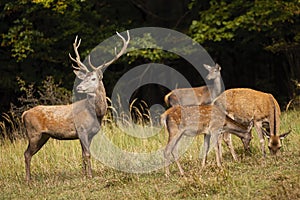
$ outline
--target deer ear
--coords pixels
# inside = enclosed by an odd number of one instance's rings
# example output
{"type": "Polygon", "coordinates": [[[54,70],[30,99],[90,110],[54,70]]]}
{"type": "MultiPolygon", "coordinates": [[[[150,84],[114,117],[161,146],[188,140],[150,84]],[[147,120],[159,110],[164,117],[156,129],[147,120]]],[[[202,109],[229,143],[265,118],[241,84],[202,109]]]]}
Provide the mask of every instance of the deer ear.
{"type": "Polygon", "coordinates": [[[218,64],[217,63],[215,67],[220,71],[221,71],[221,66],[218,64]]]}
{"type": "Polygon", "coordinates": [[[204,64],[203,65],[209,72],[212,67],[210,65],[204,64]]]}
{"type": "Polygon", "coordinates": [[[270,133],[266,130],[263,128],[261,128],[262,131],[265,137],[267,137],[269,140],[270,136],[270,133]]]}
{"type": "Polygon", "coordinates": [[[86,77],[86,74],[79,70],[73,70],[73,71],[78,78],[82,80],[86,77]]]}
{"type": "Polygon", "coordinates": [[[280,139],[285,139],[283,138],[287,137],[287,135],[291,133],[291,130],[287,131],[289,132],[284,133],[279,136],[280,139]]]}
{"type": "Polygon", "coordinates": [[[97,69],[97,71],[96,72],[100,80],[104,79],[103,78],[103,73],[101,69],[97,69]]]}

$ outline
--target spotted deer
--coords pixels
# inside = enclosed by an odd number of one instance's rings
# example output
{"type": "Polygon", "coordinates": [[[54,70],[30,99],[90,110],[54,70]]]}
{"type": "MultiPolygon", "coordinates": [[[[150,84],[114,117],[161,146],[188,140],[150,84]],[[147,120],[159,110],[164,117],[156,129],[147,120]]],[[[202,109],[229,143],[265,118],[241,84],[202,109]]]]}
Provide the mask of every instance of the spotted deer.
{"type": "Polygon", "coordinates": [[[244,88],[236,88],[234,89],[230,89],[225,91],[220,95],[213,101],[213,105],[217,106],[222,112],[232,119],[239,123],[248,123],[253,120],[255,128],[258,134],[260,141],[262,154],[265,158],[266,155],[264,143],[264,135],[269,139],[268,143],[268,147],[271,154],[276,154],[281,147],[281,139],[285,138],[290,132],[279,135],[280,125],[280,108],[277,101],[271,94],[258,91],[252,89],[244,88]],[[264,127],[263,124],[269,124],[268,131],[264,131],[264,127]]]}
{"type": "MultiPolygon", "coordinates": [[[[188,136],[193,137],[200,134],[204,134],[204,156],[202,162],[202,166],[204,167],[206,162],[207,154],[209,150],[210,146],[210,139],[212,136],[212,144],[214,145],[215,141],[220,142],[218,139],[220,134],[224,132],[230,132],[239,136],[243,135],[249,132],[252,127],[252,121],[247,124],[240,124],[229,118],[223,113],[215,106],[211,105],[187,106],[179,106],[177,105],[170,108],[164,112],[161,116],[161,122],[165,128],[165,132],[168,133],[168,142],[164,151],[166,176],[169,176],[170,173],[169,168],[171,157],[173,157],[180,171],[180,175],[184,175],[184,171],[181,166],[178,160],[178,151],[177,147],[178,143],[183,136],[188,136]]],[[[218,145],[215,145],[216,157],[217,165],[221,167],[221,150],[218,145]]]]}
{"type": "Polygon", "coordinates": [[[97,134],[100,129],[103,116],[106,114],[107,106],[105,89],[102,81],[103,77],[102,69],[107,67],[121,56],[126,50],[130,40],[129,32],[127,30],[127,40],[117,32],[117,35],[123,40],[123,46],[119,53],[111,60],[101,65],[96,67],[92,65],[90,58],[88,59],[91,70],[81,61],[78,51],[81,41],[76,38],[73,47],[77,58],[73,58],[69,53],[70,58],[77,66],[73,66],[74,72],[81,82],[76,88],[77,92],[86,94],[86,98],[75,102],[69,105],[58,105],[48,106],[40,105],[25,111],[22,115],[22,119],[26,130],[29,143],[27,148],[24,154],[25,160],[26,178],[27,182],[31,180],[30,165],[32,156],[37,153],[48,140],[50,138],[61,140],[68,140],[79,139],[81,144],[83,161],[83,173],[90,177],[92,176],[92,172],[90,158],[91,154],[89,148],[93,137],[97,134]]]}
{"type": "MultiPolygon", "coordinates": [[[[207,80],[213,80],[213,84],[211,85],[192,88],[181,88],[173,90],[165,96],[164,100],[167,105],[175,106],[176,105],[188,106],[191,105],[205,105],[209,104],[220,94],[222,90],[221,77],[221,68],[219,64],[212,66],[204,64],[205,69],[208,71],[208,75],[206,77],[207,80]]],[[[234,150],[230,133],[226,132],[220,136],[220,140],[223,139],[229,149],[234,160],[237,161],[237,156],[234,150]]],[[[250,142],[252,138],[251,131],[247,134],[244,134],[240,136],[242,142],[245,150],[247,151],[249,150],[250,142]]]]}

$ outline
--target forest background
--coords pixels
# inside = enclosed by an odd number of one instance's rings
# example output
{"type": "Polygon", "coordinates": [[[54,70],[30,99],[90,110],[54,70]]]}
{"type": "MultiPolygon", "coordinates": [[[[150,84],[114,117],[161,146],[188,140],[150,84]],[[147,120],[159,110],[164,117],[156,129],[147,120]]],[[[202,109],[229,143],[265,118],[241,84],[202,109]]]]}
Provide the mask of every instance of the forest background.
{"type": "MultiPolygon", "coordinates": [[[[300,82],[300,4],[298,0],[258,0],[254,1],[246,0],[205,0],[199,1],[191,0],[91,0],[0,0],[0,65],[0,113],[7,113],[13,109],[27,104],[31,106],[35,104],[59,104],[69,100],[75,77],[68,54],[73,52],[72,44],[77,34],[83,41],[80,47],[81,58],[86,57],[92,49],[102,41],[114,35],[116,31],[120,32],[141,27],[162,27],[172,29],[186,34],[202,45],[222,68],[222,76],[226,89],[237,87],[248,87],[273,94],[279,102],[282,110],[289,106],[299,106],[300,82]],[[55,90],[55,95],[52,94],[51,88],[55,90]],[[67,96],[68,100],[61,100],[67,96]],[[38,99],[38,102],[29,101],[38,99]]],[[[203,80],[193,78],[192,68],[184,59],[170,56],[165,56],[152,49],[145,49],[121,58],[108,69],[104,76],[104,83],[109,97],[117,80],[133,66],[153,62],[163,63],[176,69],[186,76],[193,86],[199,86],[204,84],[203,80]]],[[[163,103],[163,96],[168,92],[165,88],[159,89],[150,86],[142,88],[135,93],[135,98],[143,98],[149,106],[155,103],[163,103]]],[[[140,42],[148,42],[148,37],[140,42]]],[[[2,114],[3,119],[8,115],[2,114]]]]}

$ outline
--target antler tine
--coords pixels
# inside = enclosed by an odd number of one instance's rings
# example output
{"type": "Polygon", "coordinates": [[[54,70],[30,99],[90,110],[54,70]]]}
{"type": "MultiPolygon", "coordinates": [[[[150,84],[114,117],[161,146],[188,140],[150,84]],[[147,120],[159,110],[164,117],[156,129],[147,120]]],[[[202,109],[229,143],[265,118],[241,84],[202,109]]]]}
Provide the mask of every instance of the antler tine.
{"type": "Polygon", "coordinates": [[[88,58],[88,62],[91,68],[95,71],[97,70],[97,66],[96,68],[91,62],[91,56],[89,54],[88,58]]]}
{"type": "Polygon", "coordinates": [[[77,63],[78,67],[76,67],[73,65],[74,68],[78,70],[82,70],[86,72],[89,72],[88,68],[81,62],[79,52],[78,54],[78,49],[81,43],[81,39],[80,38],[78,42],[77,43],[78,37],[77,35],[73,44],[73,48],[76,56],[76,59],[72,57],[70,53],[69,54],[70,59],[75,62],[77,63]]]}
{"type": "Polygon", "coordinates": [[[128,29],[127,31],[127,40],[120,34],[117,32],[116,33],[118,36],[119,37],[121,38],[123,42],[123,46],[120,52],[117,55],[116,48],[115,46],[115,56],[112,60],[101,65],[97,67],[97,70],[101,69],[108,66],[118,59],[126,50],[128,46],[130,39],[130,35],[128,29]]]}
{"type": "Polygon", "coordinates": [[[81,68],[80,67],[76,67],[76,66],[72,64],[72,67],[77,70],[81,70],[81,68]]]}
{"type": "MultiPolygon", "coordinates": [[[[69,52],[69,56],[72,61],[77,63],[77,61],[72,57],[70,53],[69,52]]],[[[76,67],[76,66],[72,64],[72,67],[77,70],[81,70],[81,68],[80,67],[76,67]]]]}

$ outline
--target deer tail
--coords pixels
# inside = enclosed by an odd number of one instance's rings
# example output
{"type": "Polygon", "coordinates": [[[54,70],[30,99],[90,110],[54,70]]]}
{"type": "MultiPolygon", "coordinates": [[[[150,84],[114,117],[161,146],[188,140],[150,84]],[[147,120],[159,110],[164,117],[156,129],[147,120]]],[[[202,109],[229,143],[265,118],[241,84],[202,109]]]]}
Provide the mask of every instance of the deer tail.
{"type": "Polygon", "coordinates": [[[165,126],[166,128],[166,121],[167,115],[168,114],[164,113],[160,116],[160,121],[161,125],[165,126]]]}
{"type": "Polygon", "coordinates": [[[170,96],[171,94],[172,96],[172,92],[169,92],[166,96],[165,94],[164,101],[167,106],[170,106],[170,98],[169,100],[170,96]]]}
{"type": "Polygon", "coordinates": [[[24,125],[25,120],[24,122],[25,115],[27,114],[27,111],[24,111],[21,116],[21,120],[24,125]]]}

